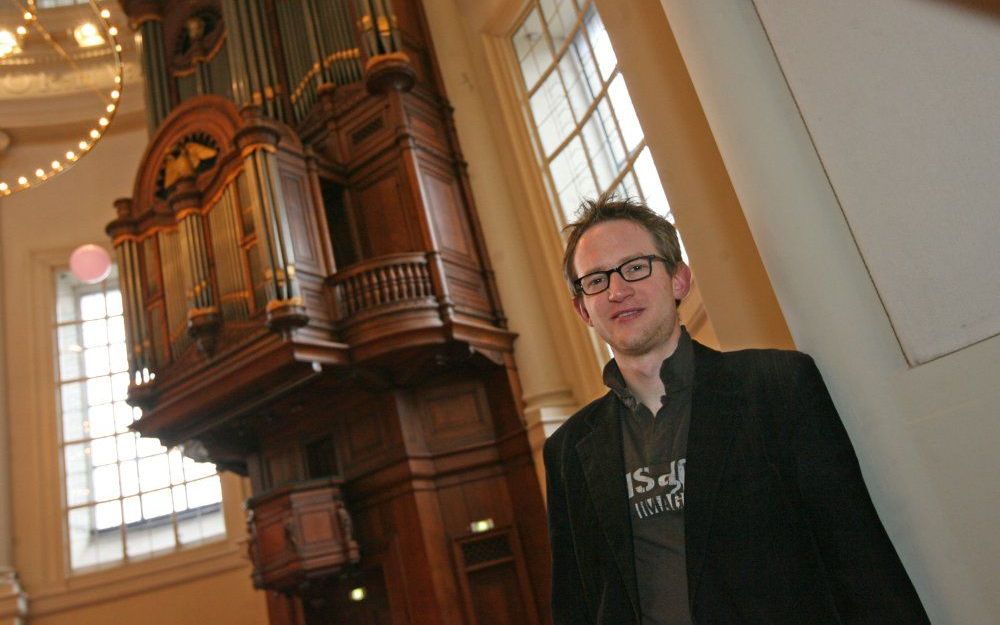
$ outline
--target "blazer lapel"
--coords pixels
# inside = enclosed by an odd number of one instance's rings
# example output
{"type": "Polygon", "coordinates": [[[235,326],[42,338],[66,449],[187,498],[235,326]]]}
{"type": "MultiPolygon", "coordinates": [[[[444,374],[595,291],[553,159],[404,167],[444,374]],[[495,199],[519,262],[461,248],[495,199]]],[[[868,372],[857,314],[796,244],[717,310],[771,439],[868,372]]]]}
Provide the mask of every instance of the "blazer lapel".
{"type": "Polygon", "coordinates": [[[713,515],[718,491],[728,458],[730,446],[738,426],[736,416],[740,407],[732,376],[728,376],[722,366],[723,354],[695,343],[695,378],[692,399],[692,410],[687,449],[685,488],[685,534],[689,597],[693,606],[703,569],[707,546],[712,530],[713,515]]]}
{"type": "MultiPolygon", "coordinates": [[[[638,590],[634,562],[634,551],[624,473],[621,426],[616,415],[620,406],[603,410],[596,410],[591,419],[592,431],[577,443],[576,449],[581,462],[591,500],[602,530],[610,547],[637,619],[639,612],[638,590]]],[[[613,406],[615,401],[610,394],[605,400],[613,406]]]]}

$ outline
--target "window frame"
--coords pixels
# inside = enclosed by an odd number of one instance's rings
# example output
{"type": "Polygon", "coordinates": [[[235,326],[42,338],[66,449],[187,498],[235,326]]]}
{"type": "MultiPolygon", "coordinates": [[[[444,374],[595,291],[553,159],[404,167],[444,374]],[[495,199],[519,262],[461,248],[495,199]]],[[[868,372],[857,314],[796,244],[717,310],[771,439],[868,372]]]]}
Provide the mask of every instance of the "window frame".
{"type": "MultiPolygon", "coordinates": [[[[171,500],[171,512],[144,519],[144,508],[139,509],[140,519],[133,521],[126,520],[123,501],[133,496],[122,493],[121,480],[122,461],[119,455],[118,439],[125,433],[115,427],[115,460],[110,466],[116,466],[119,480],[118,495],[105,502],[119,502],[121,518],[118,524],[99,529],[95,515],[98,502],[92,495],[95,467],[89,455],[86,460],[87,501],[71,503],[67,470],[67,448],[71,445],[84,445],[84,453],[90,450],[93,441],[109,437],[95,437],[83,426],[80,436],[67,441],[63,413],[63,387],[70,384],[85,384],[91,377],[87,376],[85,362],[80,362],[80,375],[63,380],[59,334],[62,327],[80,327],[77,339],[83,342],[82,327],[87,322],[80,307],[84,297],[96,293],[107,295],[114,291],[120,292],[116,271],[104,281],[93,285],[77,283],[69,287],[74,309],[70,319],[60,320],[59,276],[72,275],[62,264],[50,266],[48,285],[50,289],[50,322],[47,327],[52,345],[52,373],[55,437],[60,501],[62,537],[61,543],[65,572],[71,576],[85,575],[97,570],[120,568],[135,562],[169,557],[174,554],[214,543],[224,543],[230,539],[221,475],[218,471],[188,479],[186,462],[181,456],[183,479],[175,484],[170,475],[166,475],[167,487],[148,492],[158,492],[165,489],[171,500]],[[88,509],[91,519],[91,536],[118,534],[118,557],[103,560],[98,556],[90,563],[74,566],[71,516],[73,510],[88,509]],[[174,489],[184,487],[186,506],[188,485],[213,478],[219,481],[219,501],[177,511],[174,489]],[[129,555],[129,532],[160,528],[165,525],[171,526],[173,538],[171,547],[151,548],[143,552],[129,555]],[[180,523],[189,517],[218,512],[223,530],[194,540],[182,541],[180,523]]],[[[163,454],[169,467],[171,456],[181,453],[175,448],[144,456],[150,458],[163,454]]],[[[134,496],[142,507],[143,494],[148,494],[137,481],[137,491],[134,496]]],[[[110,317],[106,308],[104,322],[124,314],[124,310],[110,317]]],[[[142,458],[137,448],[135,459],[137,465],[142,458]]],[[[109,362],[108,377],[116,375],[109,362]]],[[[82,354],[86,347],[78,344],[82,354]]],[[[138,448],[140,438],[136,437],[135,442],[138,448]]],[[[124,372],[116,372],[130,374],[127,366],[124,372]]],[[[108,336],[106,345],[112,346],[108,336]]],[[[112,396],[110,406],[116,402],[112,396]]]]}
{"type": "MultiPolygon", "coordinates": [[[[648,201],[635,166],[645,152],[653,165],[646,134],[636,116],[636,126],[643,135],[630,150],[617,108],[611,101],[611,87],[620,79],[627,96],[628,91],[621,65],[616,55],[614,64],[605,78],[588,27],[588,16],[592,10],[612,46],[595,0],[550,0],[554,2],[571,3],[577,12],[573,25],[567,29],[565,41],[556,46],[540,0],[523,0],[518,11],[503,36],[507,50],[507,72],[517,92],[526,129],[531,137],[532,149],[539,171],[544,181],[557,228],[561,232],[571,218],[576,206],[565,206],[552,170],[553,164],[575,140],[579,140],[596,194],[612,189],[622,189],[625,179],[631,174],[636,195],[642,201],[648,201]],[[558,76],[566,107],[575,124],[548,154],[541,134],[541,129],[531,105],[532,99],[554,74],[558,76]],[[578,116],[572,105],[572,98],[561,67],[566,57],[576,46],[575,40],[581,33],[594,63],[594,69],[600,81],[600,89],[590,95],[591,102],[578,116]],[[603,188],[599,187],[601,177],[595,168],[595,160],[583,131],[593,119],[602,103],[606,103],[618,137],[611,138],[605,129],[606,147],[613,149],[612,141],[618,139],[625,159],[615,163],[617,170],[614,178],[603,188]],[[522,64],[518,57],[515,40],[517,33],[536,11],[543,35],[542,45],[547,45],[552,62],[535,77],[533,85],[528,85],[522,64]]],[[[666,204],[665,211],[656,209],[673,223],[674,218],[657,172],[655,183],[666,204]]],[[[586,61],[577,58],[577,65],[582,68],[586,61]]],[[[582,74],[579,83],[588,83],[586,76],[582,74]]],[[[633,114],[634,108],[628,95],[633,114]]]]}

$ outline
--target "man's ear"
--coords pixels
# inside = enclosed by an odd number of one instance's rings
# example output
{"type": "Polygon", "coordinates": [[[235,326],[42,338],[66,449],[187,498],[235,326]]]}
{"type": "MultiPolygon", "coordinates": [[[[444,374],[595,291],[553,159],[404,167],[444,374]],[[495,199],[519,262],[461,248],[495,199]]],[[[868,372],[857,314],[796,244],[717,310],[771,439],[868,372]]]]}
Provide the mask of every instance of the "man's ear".
{"type": "Polygon", "coordinates": [[[673,296],[676,301],[682,300],[688,293],[691,287],[692,275],[689,267],[685,263],[681,262],[675,267],[673,275],[671,277],[671,281],[673,296]]]}
{"type": "Polygon", "coordinates": [[[587,325],[592,327],[593,324],[588,311],[587,311],[583,300],[584,296],[578,294],[573,297],[573,302],[574,308],[578,315],[587,325]]]}

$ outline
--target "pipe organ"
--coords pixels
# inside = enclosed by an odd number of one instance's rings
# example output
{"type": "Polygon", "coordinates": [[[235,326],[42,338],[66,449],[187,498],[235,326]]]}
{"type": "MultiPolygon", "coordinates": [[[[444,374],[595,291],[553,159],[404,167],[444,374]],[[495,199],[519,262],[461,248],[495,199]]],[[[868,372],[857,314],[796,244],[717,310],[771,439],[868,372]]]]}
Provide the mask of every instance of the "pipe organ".
{"type": "Polygon", "coordinates": [[[510,334],[500,304],[420,3],[416,0],[121,0],[140,39],[151,139],[138,167],[132,196],[115,202],[116,217],[108,226],[121,271],[132,379],[128,400],[144,410],[136,430],[250,478],[254,495],[246,502],[254,583],[267,593],[270,618],[274,625],[312,625],[342,623],[530,624],[547,622],[548,552],[543,502],[525,433],[510,334]]]}

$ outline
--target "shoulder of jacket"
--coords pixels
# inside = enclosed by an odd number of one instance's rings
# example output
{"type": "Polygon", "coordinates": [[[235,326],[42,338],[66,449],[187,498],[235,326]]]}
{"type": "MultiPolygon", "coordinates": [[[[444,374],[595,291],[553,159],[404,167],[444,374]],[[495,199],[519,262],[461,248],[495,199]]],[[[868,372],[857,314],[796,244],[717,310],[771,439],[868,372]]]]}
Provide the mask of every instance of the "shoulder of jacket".
{"type": "Polygon", "coordinates": [[[550,452],[566,443],[577,440],[585,430],[589,429],[588,420],[592,415],[601,411],[610,409],[610,403],[614,400],[611,391],[587,404],[567,419],[547,438],[544,444],[545,452],[550,452]]]}
{"type": "Polygon", "coordinates": [[[805,353],[793,350],[767,349],[746,349],[721,353],[722,366],[736,388],[749,397],[784,397],[783,401],[787,401],[789,393],[792,393],[804,383],[820,375],[812,358],[805,353]]]}
{"type": "Polygon", "coordinates": [[[746,349],[721,353],[724,360],[731,368],[748,369],[767,374],[790,373],[814,366],[812,357],[805,353],[794,350],[768,349],[746,349]]]}

